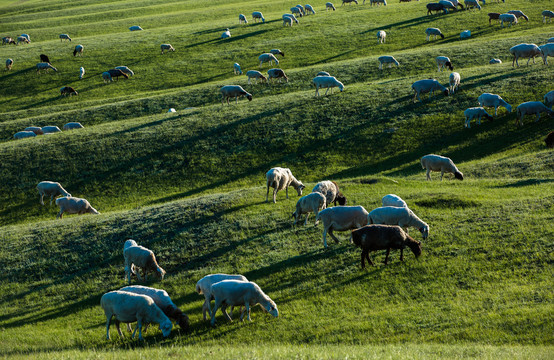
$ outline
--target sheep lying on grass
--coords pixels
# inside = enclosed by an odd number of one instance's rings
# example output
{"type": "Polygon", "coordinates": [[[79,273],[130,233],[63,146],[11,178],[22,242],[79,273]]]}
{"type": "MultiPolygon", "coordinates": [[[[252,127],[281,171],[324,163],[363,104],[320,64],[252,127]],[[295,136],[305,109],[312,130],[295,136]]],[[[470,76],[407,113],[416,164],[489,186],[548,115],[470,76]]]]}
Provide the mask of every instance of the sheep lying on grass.
{"type": "Polygon", "coordinates": [[[409,227],[414,227],[420,231],[425,240],[429,235],[430,230],[429,225],[416,216],[413,211],[406,207],[388,207],[380,207],[371,211],[368,216],[368,224],[374,224],[397,225],[401,227],[405,230],[409,227]]]}
{"type": "Polygon", "coordinates": [[[403,253],[404,247],[408,246],[417,258],[422,254],[421,242],[415,240],[411,237],[399,226],[381,225],[368,225],[352,231],[352,242],[358,247],[362,248],[361,259],[361,268],[365,269],[365,259],[367,259],[370,265],[375,266],[369,255],[369,251],[383,250],[387,250],[384,264],[387,266],[390,249],[401,249],[400,261],[403,261],[403,253]]]}
{"type": "Polygon", "coordinates": [[[427,170],[426,175],[426,180],[431,180],[430,173],[432,171],[441,172],[441,182],[445,172],[454,174],[455,178],[459,180],[463,180],[463,174],[458,170],[456,166],[450,158],[438,155],[432,154],[422,156],[421,161],[422,168],[427,170]]]}
{"type": "Polygon", "coordinates": [[[62,219],[64,211],[69,214],[80,214],[91,213],[96,215],[100,214],[97,210],[92,207],[89,202],[85,199],[73,197],[62,197],[55,200],[56,205],[60,207],[60,210],[56,217],[62,219]]]}
{"type": "Polygon", "coordinates": [[[326,200],[324,195],[317,192],[312,193],[302,197],[297,201],[296,206],[296,211],[292,215],[295,219],[294,224],[297,224],[303,214],[306,214],[304,225],[307,225],[309,214],[313,212],[317,218],[319,211],[326,208],[326,200]]]}
{"type": "Polygon", "coordinates": [[[334,77],[332,76],[316,76],[313,80],[313,82],[316,88],[315,96],[319,96],[319,89],[322,88],[327,88],[327,89],[325,93],[326,96],[330,88],[331,90],[331,94],[333,93],[333,89],[334,87],[338,87],[341,93],[344,89],[344,85],[334,77]]]}
{"type": "Polygon", "coordinates": [[[489,63],[490,64],[500,64],[503,62],[500,59],[494,58],[490,60],[489,63]]]}
{"type": "Polygon", "coordinates": [[[223,106],[225,100],[226,100],[228,105],[229,105],[229,100],[231,97],[235,97],[236,102],[238,105],[238,98],[244,96],[250,101],[252,100],[252,95],[244,90],[241,86],[237,85],[226,85],[221,88],[220,91],[222,95],[222,104],[223,106]]]}
{"type": "Polygon", "coordinates": [[[129,27],[129,30],[132,31],[141,31],[144,29],[141,26],[137,25],[129,27]]]}
{"type": "Polygon", "coordinates": [[[413,101],[415,102],[417,97],[417,100],[421,101],[420,97],[419,95],[423,93],[429,93],[429,99],[433,95],[434,91],[438,91],[442,92],[445,96],[449,96],[449,90],[445,87],[440,84],[436,79],[424,79],[416,81],[412,85],[412,89],[414,92],[414,96],[413,101]]]}
{"type": "Polygon", "coordinates": [[[298,196],[302,196],[302,191],[305,187],[302,182],[296,179],[289,168],[276,167],[269,170],[266,174],[266,184],[267,188],[266,197],[266,202],[268,202],[268,196],[270,187],[274,188],[273,193],[273,203],[276,203],[276,195],[278,191],[285,189],[286,193],[286,197],[288,200],[288,187],[293,186],[297,191],[298,196]]]}
{"type": "Polygon", "coordinates": [[[471,31],[469,30],[465,30],[460,33],[460,39],[467,39],[471,37],[471,31]]]}
{"type": "Polygon", "coordinates": [[[324,228],[323,235],[324,248],[327,248],[327,244],[326,237],[328,233],[335,242],[338,243],[338,239],[333,235],[333,231],[344,231],[356,229],[368,224],[368,212],[361,206],[340,206],[336,207],[327,208],[319,212],[316,218],[316,226],[322,219],[324,228]]]}
{"type": "Polygon", "coordinates": [[[54,133],[61,132],[61,130],[56,126],[44,126],[42,129],[44,134],[54,133]]]}
{"type": "Polygon", "coordinates": [[[43,196],[50,196],[50,205],[52,205],[52,201],[58,196],[71,197],[71,194],[64,189],[59,182],[43,181],[38,184],[36,188],[40,196],[39,201],[41,205],[45,205],[43,201],[43,196]]]}
{"type": "Polygon", "coordinates": [[[378,58],[379,64],[379,69],[382,70],[383,66],[383,64],[388,64],[390,69],[394,63],[397,67],[399,66],[399,62],[392,56],[384,55],[386,56],[381,56],[378,58]]]}
{"type": "MultiPolygon", "coordinates": [[[[198,281],[195,288],[197,293],[204,296],[205,300],[202,307],[203,318],[205,322],[207,320],[206,313],[210,314],[210,320],[212,317],[212,312],[210,302],[214,297],[212,293],[212,286],[217,283],[224,280],[231,280],[247,282],[248,281],[246,277],[242,275],[226,274],[211,274],[205,276],[198,281]]],[[[232,314],[233,306],[231,306],[231,316],[232,314]]]]}
{"type": "Polygon", "coordinates": [[[231,36],[231,34],[229,28],[227,28],[226,31],[223,32],[220,37],[222,39],[230,38],[231,36]]]}
{"type": "Polygon", "coordinates": [[[337,202],[342,206],[346,205],[347,200],[345,196],[340,192],[338,184],[334,181],[325,180],[320,182],[316,184],[312,190],[312,193],[320,193],[325,196],[326,200],[326,205],[330,206],[333,202],[335,206],[337,202]]]}
{"type": "Polygon", "coordinates": [[[527,66],[529,64],[530,60],[533,59],[533,63],[535,63],[535,57],[541,55],[541,52],[539,48],[536,44],[529,44],[523,43],[514,46],[509,50],[513,57],[513,62],[512,66],[514,67],[516,64],[519,68],[518,59],[521,58],[528,58],[527,66]]]}
{"type": "Polygon", "coordinates": [[[499,95],[488,93],[483,93],[478,97],[478,101],[480,106],[492,106],[496,109],[494,115],[497,116],[497,109],[501,106],[506,108],[508,112],[512,112],[512,108],[511,105],[504,101],[499,95]]]}
{"type": "Polygon", "coordinates": [[[389,195],[385,195],[382,199],[382,206],[384,207],[388,206],[397,207],[403,207],[408,208],[407,204],[406,203],[403,199],[398,196],[394,194],[387,194],[389,195]]]}
{"type": "Polygon", "coordinates": [[[70,123],[66,123],[63,127],[63,130],[67,130],[80,129],[85,127],[81,124],[82,123],[77,122],[68,122],[70,123]]]}
{"type": "Polygon", "coordinates": [[[471,120],[477,118],[477,125],[481,125],[481,119],[483,116],[487,119],[492,121],[493,120],[493,116],[492,116],[486,112],[486,110],[482,107],[471,107],[473,108],[469,108],[464,111],[465,120],[464,127],[469,128],[470,128],[470,124],[471,120]]]}
{"type": "Polygon", "coordinates": [[[37,135],[43,135],[44,133],[41,127],[38,127],[32,126],[24,129],[24,131],[31,131],[35,133],[37,135]]]}
{"type": "Polygon", "coordinates": [[[523,119],[525,115],[537,115],[535,122],[539,121],[541,113],[546,112],[549,117],[554,117],[554,112],[549,107],[545,106],[542,102],[538,101],[531,101],[529,102],[525,102],[519,105],[516,109],[517,115],[516,122],[516,126],[520,125],[523,126],[523,119]]]}
{"type": "Polygon", "coordinates": [[[21,131],[14,134],[14,139],[17,140],[32,137],[36,137],[37,135],[35,132],[31,131],[21,131]]]}
{"type": "Polygon", "coordinates": [[[147,271],[154,271],[158,278],[163,279],[166,273],[165,270],[160,267],[157,262],[154,253],[150,250],[137,244],[135,240],[130,239],[125,241],[123,252],[125,263],[125,277],[130,285],[131,279],[131,275],[136,275],[139,280],[142,280],[140,275],[136,268],[141,268],[143,271],[144,281],[147,281],[147,271]]]}

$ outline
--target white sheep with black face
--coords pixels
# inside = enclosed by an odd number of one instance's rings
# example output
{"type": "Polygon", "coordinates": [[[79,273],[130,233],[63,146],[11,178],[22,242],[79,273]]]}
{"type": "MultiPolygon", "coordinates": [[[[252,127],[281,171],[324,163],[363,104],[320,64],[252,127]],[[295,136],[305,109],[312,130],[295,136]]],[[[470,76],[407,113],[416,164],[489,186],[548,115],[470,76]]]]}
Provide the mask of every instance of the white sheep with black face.
{"type": "Polygon", "coordinates": [[[431,180],[430,171],[441,172],[441,182],[443,177],[444,173],[450,173],[454,174],[455,178],[459,180],[463,180],[463,173],[459,171],[455,164],[450,158],[439,155],[433,154],[422,156],[421,161],[422,168],[427,170],[426,176],[427,180],[431,180]]]}

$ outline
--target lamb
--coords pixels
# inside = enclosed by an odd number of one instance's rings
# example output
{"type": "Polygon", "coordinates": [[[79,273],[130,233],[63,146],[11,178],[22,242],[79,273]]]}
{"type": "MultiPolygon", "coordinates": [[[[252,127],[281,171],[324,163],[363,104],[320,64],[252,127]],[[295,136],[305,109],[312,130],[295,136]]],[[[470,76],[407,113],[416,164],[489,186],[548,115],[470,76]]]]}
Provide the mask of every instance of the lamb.
{"type": "Polygon", "coordinates": [[[488,13],[489,21],[489,25],[491,25],[491,21],[494,20],[500,20],[500,15],[502,14],[498,13],[488,13]]]}
{"type": "Polygon", "coordinates": [[[370,265],[374,266],[374,264],[369,256],[369,251],[383,250],[387,250],[384,264],[387,266],[390,249],[401,249],[400,261],[403,261],[403,253],[404,247],[408,246],[417,258],[422,254],[421,242],[415,240],[406,233],[401,227],[394,225],[368,225],[352,231],[352,242],[358,247],[362,248],[361,259],[361,268],[365,269],[365,259],[367,259],[370,265]]]}
{"type": "Polygon", "coordinates": [[[282,69],[274,68],[273,69],[269,69],[267,73],[268,73],[268,79],[279,79],[279,83],[280,82],[282,81],[280,80],[284,78],[288,83],[288,78],[282,69]]]}
{"type": "Polygon", "coordinates": [[[250,102],[252,99],[252,95],[244,90],[241,86],[237,85],[226,85],[221,88],[220,91],[222,95],[222,104],[223,106],[225,100],[227,100],[227,104],[229,105],[229,100],[231,97],[235,97],[236,102],[238,105],[238,98],[242,96],[246,96],[246,97],[250,102]]]}
{"type": "Polygon", "coordinates": [[[553,105],[554,105],[554,90],[552,90],[545,94],[544,99],[545,106],[546,105],[550,107],[553,105]]]}
{"type": "Polygon", "coordinates": [[[36,135],[40,135],[44,134],[44,133],[41,127],[38,127],[32,126],[24,129],[24,131],[31,131],[35,133],[36,135]]]}
{"type": "Polygon", "coordinates": [[[137,25],[129,27],[129,30],[132,31],[141,31],[143,30],[141,26],[137,25]]]}
{"type": "Polygon", "coordinates": [[[338,184],[334,181],[325,180],[320,182],[316,184],[312,190],[312,193],[320,193],[325,196],[326,200],[326,206],[330,206],[332,202],[336,206],[337,201],[341,206],[346,205],[347,200],[345,196],[340,192],[338,184]]]}
{"type": "Polygon", "coordinates": [[[78,53],[80,57],[81,55],[82,57],[84,49],[83,45],[79,45],[81,44],[77,45],[76,44],[74,51],[73,50],[73,54],[75,57],[78,53]]]}
{"type": "Polygon", "coordinates": [[[518,24],[517,18],[515,15],[511,14],[500,14],[499,19],[501,23],[501,26],[503,29],[504,25],[503,27],[504,22],[507,22],[511,28],[512,24],[518,24]]]}
{"type": "Polygon", "coordinates": [[[230,38],[231,36],[231,34],[229,28],[227,28],[226,31],[223,32],[220,37],[222,39],[230,38]]]}
{"type": "Polygon", "coordinates": [[[36,63],[37,73],[37,74],[40,73],[41,70],[43,70],[46,72],[47,72],[51,69],[57,72],[58,70],[49,63],[47,62],[36,63]]]}
{"type": "Polygon", "coordinates": [[[331,90],[331,94],[333,93],[333,89],[334,87],[338,87],[340,91],[340,92],[344,91],[344,85],[334,77],[332,76],[317,76],[313,79],[313,83],[315,84],[316,89],[315,96],[319,96],[319,88],[327,88],[325,95],[327,95],[327,94],[330,88],[331,90]]]}
{"type": "Polygon", "coordinates": [[[17,45],[14,39],[10,37],[3,37],[2,40],[2,45],[8,44],[8,45],[10,44],[17,45]]]}
{"type": "Polygon", "coordinates": [[[20,139],[32,137],[36,137],[37,135],[35,132],[31,131],[21,131],[14,134],[14,139],[18,140],[20,139]]]}
{"type": "Polygon", "coordinates": [[[125,262],[125,277],[131,284],[131,275],[137,275],[138,279],[142,280],[140,275],[136,268],[142,268],[144,279],[145,282],[147,279],[147,271],[154,271],[157,277],[163,281],[166,271],[160,267],[157,262],[154,253],[150,250],[137,244],[135,240],[129,239],[124,242],[123,254],[125,262]]]}
{"type": "Polygon", "coordinates": [[[239,64],[238,63],[234,63],[233,66],[234,74],[237,75],[242,75],[243,73],[239,64]]]}
{"type": "Polygon", "coordinates": [[[109,74],[111,78],[116,78],[117,81],[119,77],[122,76],[126,79],[127,79],[130,77],[121,70],[117,69],[111,69],[107,71],[109,74]]]}
{"type": "Polygon", "coordinates": [[[384,55],[386,56],[381,56],[378,58],[379,64],[379,69],[382,70],[383,66],[383,64],[389,64],[389,68],[392,67],[393,64],[397,66],[398,67],[399,66],[399,62],[392,56],[384,55]]]}
{"type": "Polygon", "coordinates": [[[54,133],[61,132],[61,130],[56,126],[44,126],[42,129],[44,134],[54,133]]]}
{"type": "MultiPolygon", "coordinates": [[[[118,290],[138,294],[150,297],[168,318],[175,320],[178,325],[185,331],[188,331],[190,324],[188,316],[181,311],[173,302],[167,292],[164,290],[139,285],[127,286],[118,290]]],[[[144,331],[146,331],[147,324],[144,331]]]]}
{"type": "Polygon", "coordinates": [[[471,31],[469,30],[465,30],[460,33],[460,39],[467,39],[471,37],[471,31]]]}
{"type": "Polygon", "coordinates": [[[433,36],[435,40],[437,36],[440,36],[442,40],[443,38],[444,40],[444,36],[441,32],[440,29],[436,28],[427,28],[425,31],[425,32],[427,36],[427,41],[429,41],[431,36],[433,36]]]}
{"type": "Polygon", "coordinates": [[[276,65],[280,63],[279,62],[275,56],[273,54],[269,53],[262,53],[258,58],[258,59],[260,62],[260,69],[262,66],[263,62],[268,62],[270,66],[271,65],[274,61],[276,65]]]}
{"type": "Polygon", "coordinates": [[[333,231],[345,231],[355,229],[367,225],[369,213],[361,206],[340,206],[336,207],[327,208],[319,212],[316,218],[316,226],[322,219],[324,228],[323,235],[324,248],[327,248],[327,243],[326,238],[327,232],[337,244],[340,241],[333,235],[333,231]]]}
{"type": "Polygon", "coordinates": [[[286,55],[279,49],[271,49],[270,52],[271,54],[276,55],[274,56],[281,55],[283,57],[286,55]]]}
{"type": "Polygon", "coordinates": [[[265,18],[264,18],[262,13],[258,11],[256,11],[252,13],[252,16],[254,20],[254,22],[258,22],[258,18],[259,19],[263,22],[261,23],[265,23],[265,18]]]}
{"type": "Polygon", "coordinates": [[[475,118],[477,118],[477,124],[480,125],[481,123],[481,119],[483,116],[489,120],[493,121],[493,116],[492,116],[486,112],[486,110],[482,107],[471,107],[473,108],[469,108],[464,111],[465,121],[464,127],[469,128],[470,128],[470,122],[475,118]]]}
{"type": "Polygon", "coordinates": [[[526,57],[529,58],[527,64],[528,66],[530,60],[533,59],[533,63],[535,63],[535,57],[542,54],[539,48],[536,44],[521,43],[512,47],[509,51],[513,56],[513,62],[512,67],[515,63],[519,67],[518,61],[519,57],[524,58],[526,57]]]}
{"type": "Polygon", "coordinates": [[[285,25],[289,24],[291,27],[293,20],[297,25],[299,22],[296,17],[292,14],[284,14],[282,17],[284,24],[285,25]]]}
{"type": "Polygon", "coordinates": [[[59,36],[61,43],[64,40],[69,40],[71,42],[72,40],[68,34],[60,34],[59,36]]]}
{"type": "Polygon", "coordinates": [[[447,67],[451,70],[453,70],[453,67],[451,62],[449,58],[445,56],[439,56],[435,58],[438,66],[438,70],[439,72],[443,70],[442,69],[443,67],[447,67]]]}
{"type": "Polygon", "coordinates": [[[247,71],[246,75],[248,78],[248,84],[252,83],[251,82],[251,79],[254,78],[257,84],[258,79],[259,79],[263,82],[267,82],[267,78],[260,72],[255,70],[250,70],[248,71],[247,71]]]}
{"type": "Polygon", "coordinates": [[[422,156],[421,161],[422,168],[427,170],[426,177],[427,180],[431,180],[430,173],[432,171],[441,171],[441,182],[445,172],[454,174],[455,178],[459,180],[463,180],[463,173],[461,173],[453,162],[450,158],[438,155],[432,154],[422,156]]]}
{"type": "Polygon", "coordinates": [[[278,317],[278,310],[276,305],[261,289],[257,284],[253,282],[232,280],[224,280],[217,283],[212,286],[212,293],[215,300],[215,304],[211,314],[211,325],[215,326],[215,315],[219,307],[228,321],[232,321],[226,310],[227,306],[245,306],[245,311],[241,312],[241,321],[246,311],[248,321],[251,321],[250,312],[251,307],[260,304],[262,308],[274,317],[278,317]]]}
{"type": "Polygon", "coordinates": [[[60,210],[56,217],[62,219],[64,212],[71,214],[81,214],[90,213],[98,215],[100,214],[97,210],[92,207],[89,202],[85,199],[74,197],[66,196],[68,197],[62,197],[55,200],[55,204],[60,207],[60,210]]]}
{"type": "Polygon", "coordinates": [[[385,195],[382,199],[382,206],[384,207],[388,206],[395,207],[403,207],[408,208],[408,207],[406,203],[403,199],[398,196],[394,194],[387,194],[389,195],[385,195]]]}
{"type": "Polygon", "coordinates": [[[171,321],[155,303],[153,299],[149,296],[122,291],[111,291],[102,296],[100,304],[105,313],[107,321],[106,323],[107,339],[110,340],[109,330],[111,319],[114,315],[116,319],[115,322],[119,335],[123,336],[119,327],[119,322],[129,323],[137,321],[137,325],[132,335],[133,339],[138,327],[139,331],[139,340],[143,340],[142,333],[142,328],[143,324],[158,323],[164,337],[169,336],[173,326],[171,321]]]}
{"type": "Polygon", "coordinates": [[[78,92],[73,88],[69,86],[65,86],[60,89],[61,96],[65,96],[70,95],[68,96],[74,95],[78,95],[78,92]]]}
{"type": "Polygon", "coordinates": [[[503,62],[500,59],[494,58],[490,60],[489,63],[490,64],[500,64],[503,62]]]}
{"type": "Polygon", "coordinates": [[[13,59],[9,58],[6,61],[6,70],[8,70],[8,71],[12,69],[13,61],[13,59]]]}
{"type": "Polygon", "coordinates": [[[374,224],[397,225],[404,229],[406,232],[408,227],[416,227],[420,232],[424,240],[429,236],[429,232],[430,230],[429,225],[416,216],[414,212],[406,207],[380,207],[371,211],[368,216],[368,224],[374,224]]]}
{"type": "Polygon", "coordinates": [[[295,219],[294,224],[297,224],[302,214],[307,214],[305,220],[304,225],[307,225],[308,218],[310,213],[313,212],[317,218],[317,216],[320,209],[322,210],[326,208],[326,200],[324,195],[318,192],[312,192],[312,193],[302,197],[297,201],[296,206],[296,211],[292,215],[295,219]]]}
{"type": "Polygon", "coordinates": [[[84,67],[80,67],[79,70],[79,79],[82,79],[84,77],[85,71],[84,67]]]}
{"type": "Polygon", "coordinates": [[[161,47],[161,53],[163,56],[164,52],[165,51],[169,51],[174,52],[175,50],[171,44],[161,44],[160,49],[161,47]]]}
{"type": "Polygon", "coordinates": [[[541,55],[543,58],[543,63],[546,65],[548,65],[548,56],[554,57],[554,43],[548,43],[539,47],[541,54],[541,55]]]}
{"type": "Polygon", "coordinates": [[[386,32],[382,30],[379,30],[377,33],[377,43],[385,43],[386,37],[386,32]]]}
{"type": "Polygon", "coordinates": [[[293,14],[297,14],[299,18],[300,17],[303,17],[303,12],[300,8],[296,7],[291,7],[293,8],[290,8],[291,13],[293,14]]]}
{"type": "Polygon", "coordinates": [[[554,12],[549,10],[544,10],[543,12],[542,10],[543,23],[546,23],[546,19],[548,18],[548,21],[549,23],[552,22],[552,18],[554,18],[554,12]]]}
{"type": "Polygon", "coordinates": [[[103,72],[101,75],[103,80],[105,83],[108,82],[112,82],[113,80],[109,72],[103,72]]]}
{"type": "Polygon", "coordinates": [[[48,56],[44,54],[40,54],[40,57],[39,55],[41,62],[51,63],[50,62],[50,60],[48,56]]]}
{"type": "Polygon", "coordinates": [[[518,10],[511,10],[506,13],[511,14],[512,14],[516,16],[516,18],[518,18],[523,17],[526,21],[530,21],[529,20],[528,16],[523,13],[522,11],[518,10]]]}
{"type": "Polygon", "coordinates": [[[535,122],[539,121],[541,113],[546,112],[549,117],[554,117],[554,111],[550,108],[546,106],[540,101],[528,101],[530,102],[525,102],[519,105],[516,109],[517,115],[516,122],[516,126],[520,125],[523,126],[523,117],[526,115],[537,115],[535,122]]]}
{"type": "Polygon", "coordinates": [[[71,197],[71,194],[64,189],[59,182],[46,181],[42,181],[37,185],[36,189],[38,190],[40,197],[39,201],[41,205],[45,205],[43,201],[43,196],[50,196],[50,206],[52,205],[52,201],[58,196],[71,197]]]}
{"type": "Polygon", "coordinates": [[[63,130],[67,130],[80,129],[85,127],[79,122],[68,122],[70,123],[66,123],[63,127],[63,130]]]}
{"type": "Polygon", "coordinates": [[[128,75],[129,76],[134,76],[134,72],[129,68],[126,66],[117,66],[113,69],[119,70],[128,75]]]}
{"type": "Polygon", "coordinates": [[[19,45],[20,42],[26,43],[30,43],[30,42],[26,37],[22,36],[18,36],[17,39],[17,44],[15,45],[19,45]]]}
{"type": "MultiPolygon", "coordinates": [[[[239,281],[248,282],[247,278],[242,275],[216,274],[211,274],[205,276],[197,282],[195,289],[198,294],[204,295],[205,299],[204,303],[202,307],[203,317],[204,321],[206,321],[206,311],[210,316],[210,320],[212,317],[212,312],[210,302],[214,297],[212,293],[212,285],[224,280],[232,280],[239,281]]],[[[231,312],[232,314],[232,307],[231,312]]]]}
{"type": "Polygon", "coordinates": [[[332,5],[334,4],[330,2],[326,2],[326,11],[331,10],[335,11],[336,9],[334,5],[332,5]]]}
{"type": "Polygon", "coordinates": [[[510,105],[502,99],[499,95],[488,93],[483,93],[477,99],[480,106],[494,106],[495,108],[495,114],[493,115],[497,116],[497,111],[498,107],[502,106],[506,108],[507,111],[511,113],[512,109],[511,105],[510,105]]]}
{"type": "Polygon", "coordinates": [[[307,4],[305,5],[306,15],[310,14],[308,13],[311,12],[314,16],[316,13],[314,9],[311,5],[307,4]]]}
{"type": "Polygon", "coordinates": [[[456,72],[453,72],[450,74],[449,81],[450,86],[449,91],[453,94],[458,90],[461,80],[460,74],[456,72]]]}
{"type": "Polygon", "coordinates": [[[416,81],[412,84],[412,88],[414,92],[414,96],[413,101],[416,102],[416,96],[418,100],[421,101],[419,95],[422,93],[430,93],[429,98],[433,95],[434,91],[441,91],[445,96],[449,96],[449,90],[445,87],[440,84],[436,79],[424,79],[416,81]]]}
{"type": "Polygon", "coordinates": [[[302,191],[305,187],[302,182],[296,179],[289,168],[274,167],[266,173],[266,184],[267,188],[266,195],[266,202],[268,202],[268,196],[270,187],[274,188],[273,193],[273,203],[276,203],[276,195],[278,191],[285,189],[286,193],[286,197],[288,200],[288,187],[292,186],[296,189],[298,196],[302,196],[302,191]]]}
{"type": "Polygon", "coordinates": [[[448,12],[446,8],[445,8],[443,4],[439,3],[429,3],[426,5],[427,11],[427,15],[431,15],[433,10],[434,11],[436,12],[443,11],[446,15],[448,12]]]}
{"type": "Polygon", "coordinates": [[[239,15],[239,24],[243,23],[247,24],[248,22],[245,16],[246,15],[240,14],[239,15]]]}
{"type": "MultiPolygon", "coordinates": [[[[479,10],[481,10],[481,6],[479,4],[477,0],[464,0],[464,2],[466,9],[467,10],[471,9],[476,8],[479,10]]],[[[489,21],[491,20],[490,18],[489,21]]]]}
{"type": "Polygon", "coordinates": [[[548,148],[554,148],[554,131],[551,131],[547,136],[545,139],[545,143],[548,148]]]}
{"type": "Polygon", "coordinates": [[[342,0],[342,4],[341,6],[342,6],[346,3],[351,4],[353,1],[356,4],[358,4],[358,1],[356,0],[342,0]]]}

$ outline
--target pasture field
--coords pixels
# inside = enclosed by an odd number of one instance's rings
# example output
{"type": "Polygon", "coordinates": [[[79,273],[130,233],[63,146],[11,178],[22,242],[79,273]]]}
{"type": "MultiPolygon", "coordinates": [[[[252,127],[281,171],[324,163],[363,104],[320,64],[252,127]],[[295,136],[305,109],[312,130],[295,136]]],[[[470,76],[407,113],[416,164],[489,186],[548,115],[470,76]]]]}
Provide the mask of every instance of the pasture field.
{"type": "MultiPolygon", "coordinates": [[[[515,126],[517,104],[542,98],[553,89],[554,65],[545,66],[540,59],[513,69],[509,48],[523,42],[541,45],[554,35],[554,23],[542,24],[541,11],[554,8],[549,0],[489,2],[480,10],[427,16],[424,1],[376,6],[335,4],[337,11],[325,11],[325,1],[311,2],[318,14],[301,18],[292,28],[282,26],[281,17],[296,1],[197,0],[177,1],[82,0],[0,1],[0,37],[30,34],[31,44],[0,46],[0,265],[0,358],[152,358],[368,359],[375,358],[446,359],[548,359],[554,352],[554,151],[545,147],[544,138],[554,127],[554,120],[543,115],[538,122],[527,116],[522,127],[515,126]],[[398,193],[431,228],[419,260],[408,250],[402,263],[396,250],[384,267],[384,251],[370,254],[377,266],[360,270],[360,250],[351,245],[346,231],[324,251],[321,225],[293,226],[291,216],[297,200],[296,191],[278,192],[276,204],[265,202],[265,172],[275,166],[288,167],[306,186],[306,195],[319,180],[337,180],[350,205],[362,205],[369,210],[379,206],[383,194],[398,193]],[[124,286],[122,246],[129,237],[153,250],[167,275],[163,282],[151,278],[146,285],[165,289],[192,321],[189,334],[176,327],[166,339],[155,325],[150,328],[143,341],[118,337],[112,325],[112,341],[105,338],[105,317],[99,305],[101,294],[124,286]],[[278,304],[279,318],[272,318],[256,307],[251,322],[226,322],[219,313],[215,329],[202,321],[202,297],[194,292],[195,282],[208,273],[240,273],[256,283],[278,304]],[[35,184],[44,180],[59,181],[74,196],[87,198],[102,215],[68,215],[56,221],[57,206],[40,206],[35,184]],[[461,89],[449,98],[439,95],[413,103],[412,82],[432,77],[447,85],[450,71],[437,72],[435,56],[448,55],[462,79],[461,89]],[[258,68],[257,56],[277,47],[285,53],[278,66],[286,72],[290,82],[249,85],[246,77],[233,75],[232,66],[237,61],[245,71],[258,68]],[[501,95],[515,110],[499,109],[496,118],[465,130],[463,112],[485,91],[501,95]],[[462,182],[434,173],[428,183],[418,159],[431,152],[451,157],[466,177],[462,182]],[[71,121],[81,121],[85,129],[15,141],[12,135],[28,126],[63,125],[71,121]],[[324,69],[345,83],[345,91],[315,98],[311,78],[324,69]],[[503,12],[519,8],[531,18],[507,29],[488,23],[488,12],[503,12]],[[243,98],[229,106],[221,104],[219,87],[238,83],[254,96],[251,102],[243,98]],[[105,84],[100,73],[119,65],[130,66],[135,76],[105,84]],[[35,67],[41,53],[47,54],[59,72],[37,74],[35,67]],[[378,70],[377,57],[393,54],[402,66],[378,70]],[[440,27],[446,38],[427,42],[423,31],[428,27],[440,27]],[[59,88],[72,85],[80,94],[62,99],[59,88]],[[252,23],[250,13],[262,10],[266,23],[252,23]],[[160,55],[161,43],[171,43],[177,51],[160,55]],[[386,44],[377,45],[376,31],[387,31],[386,44]],[[85,47],[82,58],[71,55],[77,43],[85,47]],[[15,60],[11,71],[2,68],[7,57],[15,60]],[[473,37],[462,41],[458,34],[468,28],[473,37]],[[61,43],[58,34],[68,33],[74,41],[61,43]],[[238,25],[238,13],[246,14],[248,25],[238,25]],[[141,25],[145,31],[129,32],[131,25],[141,25]],[[503,64],[488,65],[490,58],[501,58],[503,64]],[[85,78],[78,80],[78,68],[86,68],[85,78]],[[218,39],[227,27],[232,38],[218,39]]],[[[416,229],[409,232],[421,241],[416,229]]]]}

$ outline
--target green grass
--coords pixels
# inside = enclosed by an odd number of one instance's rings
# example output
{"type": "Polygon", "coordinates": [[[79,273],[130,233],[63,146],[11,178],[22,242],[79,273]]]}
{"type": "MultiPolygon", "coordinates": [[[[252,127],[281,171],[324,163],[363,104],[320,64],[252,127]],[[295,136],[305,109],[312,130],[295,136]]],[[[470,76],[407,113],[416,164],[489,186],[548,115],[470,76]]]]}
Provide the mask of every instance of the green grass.
{"type": "Polygon", "coordinates": [[[540,12],[551,5],[547,0],[487,4],[482,11],[463,11],[443,16],[427,16],[424,2],[391,3],[386,7],[336,5],[337,12],[326,12],[322,3],[313,3],[318,14],[300,19],[300,25],[284,29],[279,17],[295,4],[283,1],[0,1],[0,36],[30,33],[32,44],[0,47],[0,60],[15,59],[12,71],[0,70],[0,265],[0,356],[48,358],[216,357],[229,358],[548,358],[553,350],[553,273],[554,153],[543,145],[554,121],[543,116],[538,123],[527,117],[522,128],[515,127],[515,107],[523,101],[540,100],[551,89],[552,68],[538,64],[512,68],[508,48],[522,42],[544,43],[551,36],[553,25],[543,25],[540,12]],[[265,172],[273,166],[289,166],[309,191],[319,180],[336,179],[350,204],[374,209],[384,194],[398,193],[432,229],[418,261],[409,253],[402,264],[396,251],[389,266],[383,266],[384,252],[370,254],[377,266],[360,271],[360,251],[347,242],[348,233],[339,233],[340,242],[323,251],[321,226],[293,227],[291,217],[297,197],[278,193],[277,204],[265,203],[265,172]],[[124,286],[122,245],[129,237],[152,249],[168,275],[163,283],[152,280],[147,285],[164,288],[191,319],[191,333],[175,329],[167,340],[153,326],[142,343],[129,338],[105,340],[105,318],[98,302],[103,293],[124,286]],[[219,314],[215,329],[202,321],[200,296],[194,293],[194,283],[204,275],[216,272],[241,273],[259,284],[277,304],[281,315],[275,320],[256,308],[252,323],[226,323],[219,314]],[[40,180],[60,181],[72,195],[87,198],[103,215],[55,218],[56,206],[40,206],[35,186],[40,180]],[[446,85],[449,72],[437,73],[434,57],[447,54],[462,77],[461,91],[450,97],[436,96],[413,104],[410,85],[416,80],[433,77],[446,85]],[[257,55],[277,47],[287,55],[279,62],[291,81],[282,84],[248,85],[245,76],[232,75],[232,64],[239,61],[244,71],[258,68],[257,55]],[[478,105],[476,99],[483,92],[498,93],[514,107],[513,114],[501,109],[495,120],[463,129],[463,110],[478,105]],[[452,157],[466,179],[426,182],[418,159],[431,152],[452,157]],[[59,125],[79,120],[86,129],[16,141],[12,134],[32,125],[59,125]],[[327,70],[345,84],[346,91],[316,98],[310,80],[320,70],[327,70]],[[507,29],[488,24],[487,12],[504,12],[511,9],[522,9],[532,20],[507,29]],[[219,87],[238,83],[254,95],[253,101],[221,106],[219,87]],[[128,65],[136,76],[105,85],[99,74],[117,65],[128,65]],[[47,54],[60,72],[37,75],[34,67],[41,53],[47,54]],[[266,24],[237,25],[239,12],[249,17],[253,10],[264,11],[266,24]],[[402,66],[378,71],[378,55],[393,54],[402,66]],[[446,39],[426,43],[425,27],[441,27],[446,39]],[[75,86],[79,97],[60,98],[59,87],[75,86]],[[377,46],[376,31],[387,30],[387,44],[377,46]],[[177,52],[161,55],[158,45],[168,42],[177,52]],[[71,56],[76,43],[86,46],[83,58],[71,56]],[[470,28],[473,38],[460,42],[459,32],[470,28]],[[220,42],[219,36],[229,26],[234,37],[220,42]],[[59,42],[59,33],[69,33],[72,43],[59,42]],[[129,33],[128,26],[139,24],[146,30],[129,33]],[[80,65],[87,69],[84,80],[77,80],[80,65]],[[502,65],[487,65],[493,56],[504,61],[502,65]],[[178,113],[165,113],[172,106],[178,113]]]}

